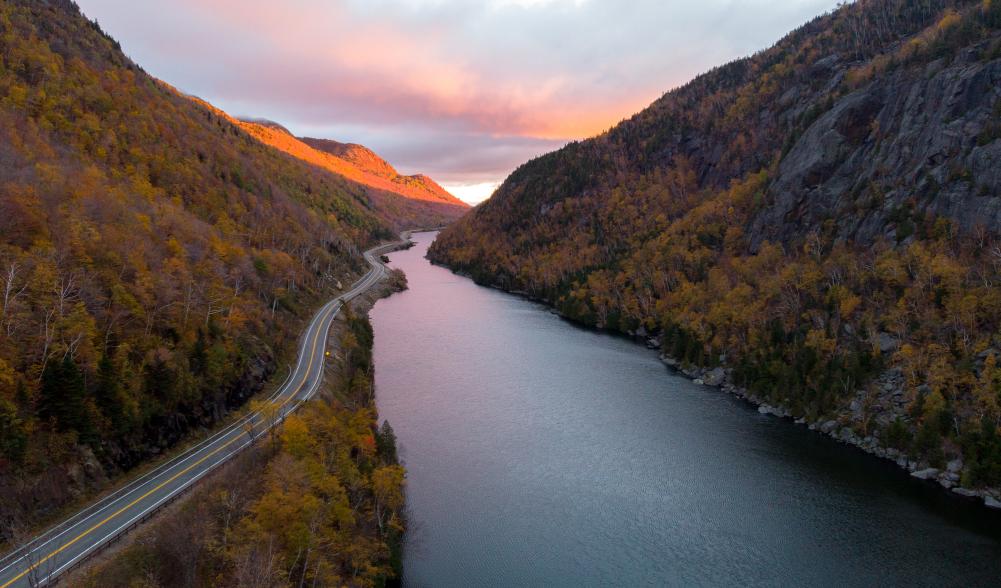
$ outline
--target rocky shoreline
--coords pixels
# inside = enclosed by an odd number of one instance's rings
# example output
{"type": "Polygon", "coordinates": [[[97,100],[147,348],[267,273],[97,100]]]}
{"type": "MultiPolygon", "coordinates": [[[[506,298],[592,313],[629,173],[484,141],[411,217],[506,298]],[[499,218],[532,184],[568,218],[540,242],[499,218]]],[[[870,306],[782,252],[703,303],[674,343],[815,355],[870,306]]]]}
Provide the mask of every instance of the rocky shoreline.
{"type": "MultiPolygon", "coordinates": [[[[803,417],[796,417],[783,407],[771,405],[733,382],[732,369],[724,367],[706,368],[682,365],[680,361],[663,352],[660,338],[642,329],[625,334],[653,350],[658,350],[660,359],[667,367],[691,379],[695,384],[718,388],[757,407],[759,413],[791,420],[797,424],[890,462],[910,473],[913,478],[940,485],[943,490],[951,493],[958,499],[976,501],[988,508],[1001,511],[1001,488],[967,488],[960,485],[963,461],[960,457],[948,461],[945,468],[936,468],[924,460],[913,457],[895,448],[882,446],[877,435],[859,436],[854,430],[851,415],[860,413],[864,391],[859,391],[856,399],[849,405],[849,411],[837,418],[812,422],[803,417]]],[[[882,402],[889,410],[882,417],[875,415],[876,420],[886,421],[901,411],[905,403],[900,370],[895,368],[887,370],[877,379],[876,384],[888,398],[882,402]]],[[[470,274],[433,261],[432,264],[441,266],[458,275],[471,279],[481,285],[543,304],[554,314],[566,320],[580,324],[554,308],[550,302],[524,291],[509,289],[500,284],[479,282],[470,274]]],[[[885,334],[881,334],[879,345],[883,352],[891,351],[898,345],[896,341],[883,340],[885,334]]],[[[604,331],[592,325],[582,325],[604,331]]]]}
{"type": "MultiPolygon", "coordinates": [[[[807,426],[811,430],[828,436],[839,442],[855,446],[865,452],[891,462],[910,473],[912,477],[934,483],[962,498],[981,501],[988,508],[1001,510],[1001,488],[965,488],[960,485],[963,462],[960,457],[949,461],[944,469],[932,467],[926,461],[914,458],[897,449],[883,446],[878,437],[873,435],[861,437],[855,432],[849,415],[845,414],[839,418],[813,422],[803,417],[797,418],[783,407],[770,405],[745,389],[733,384],[732,369],[723,367],[707,368],[681,365],[678,360],[662,352],[659,357],[665,365],[692,380],[695,384],[714,387],[757,406],[759,413],[793,420],[794,424],[807,426]]],[[[888,389],[897,375],[889,369],[879,380],[890,380],[885,383],[888,389]]],[[[646,340],[647,347],[660,350],[660,345],[656,338],[639,337],[646,340]]]]}

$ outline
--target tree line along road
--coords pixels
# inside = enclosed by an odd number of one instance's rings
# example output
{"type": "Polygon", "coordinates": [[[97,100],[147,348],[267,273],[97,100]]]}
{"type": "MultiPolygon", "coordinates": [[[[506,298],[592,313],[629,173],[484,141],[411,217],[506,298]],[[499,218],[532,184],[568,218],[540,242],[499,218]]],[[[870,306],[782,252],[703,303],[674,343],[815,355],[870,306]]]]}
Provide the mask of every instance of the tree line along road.
{"type": "Polygon", "coordinates": [[[344,305],[376,284],[387,274],[379,256],[401,245],[405,240],[369,249],[363,256],[372,268],[349,291],[325,304],[314,316],[303,336],[297,362],[282,385],[265,403],[265,408],[242,418],[162,465],[143,475],[27,542],[0,559],[0,588],[44,586],[54,582],[57,578],[150,518],[159,509],[190,488],[211,471],[231,458],[263,435],[316,393],[322,380],[327,336],[333,320],[344,305]]]}

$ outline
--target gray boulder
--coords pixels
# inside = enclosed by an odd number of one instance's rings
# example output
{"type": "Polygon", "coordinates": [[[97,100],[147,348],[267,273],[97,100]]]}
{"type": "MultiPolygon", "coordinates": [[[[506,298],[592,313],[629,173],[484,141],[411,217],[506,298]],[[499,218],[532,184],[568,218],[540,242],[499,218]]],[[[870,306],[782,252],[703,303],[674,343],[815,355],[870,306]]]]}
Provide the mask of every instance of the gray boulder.
{"type": "Polygon", "coordinates": [[[717,367],[704,375],[703,379],[705,384],[709,386],[718,386],[722,384],[726,375],[724,369],[720,367],[717,367]]]}

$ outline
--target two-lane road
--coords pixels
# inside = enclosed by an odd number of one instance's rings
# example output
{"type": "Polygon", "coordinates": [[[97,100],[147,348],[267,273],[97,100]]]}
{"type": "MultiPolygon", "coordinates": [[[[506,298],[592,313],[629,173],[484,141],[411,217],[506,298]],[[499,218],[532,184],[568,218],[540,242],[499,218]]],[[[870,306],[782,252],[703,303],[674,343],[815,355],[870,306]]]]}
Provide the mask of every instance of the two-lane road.
{"type": "Polygon", "coordinates": [[[322,380],[327,335],[334,318],[344,304],[372,287],[385,275],[386,269],[378,258],[382,253],[399,245],[394,243],[370,249],[363,255],[372,268],[351,290],[324,305],[314,316],[303,337],[297,362],[285,382],[268,400],[268,408],[245,417],[174,458],[91,505],[0,559],[0,588],[46,585],[88,557],[150,517],[156,511],[193,485],[216,467],[230,459],[317,392],[322,380]]]}

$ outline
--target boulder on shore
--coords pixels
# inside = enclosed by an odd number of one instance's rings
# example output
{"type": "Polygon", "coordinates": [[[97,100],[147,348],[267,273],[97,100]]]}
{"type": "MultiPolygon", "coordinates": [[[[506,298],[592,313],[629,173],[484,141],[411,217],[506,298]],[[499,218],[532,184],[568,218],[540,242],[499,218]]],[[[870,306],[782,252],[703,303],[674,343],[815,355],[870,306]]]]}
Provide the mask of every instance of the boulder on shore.
{"type": "Polygon", "coordinates": [[[703,378],[704,383],[709,386],[720,386],[724,381],[726,373],[723,368],[717,367],[704,375],[703,378]]]}
{"type": "Polygon", "coordinates": [[[911,473],[912,476],[916,478],[925,480],[934,478],[938,476],[939,472],[938,468],[925,468],[927,469],[918,470],[911,473]]]}

